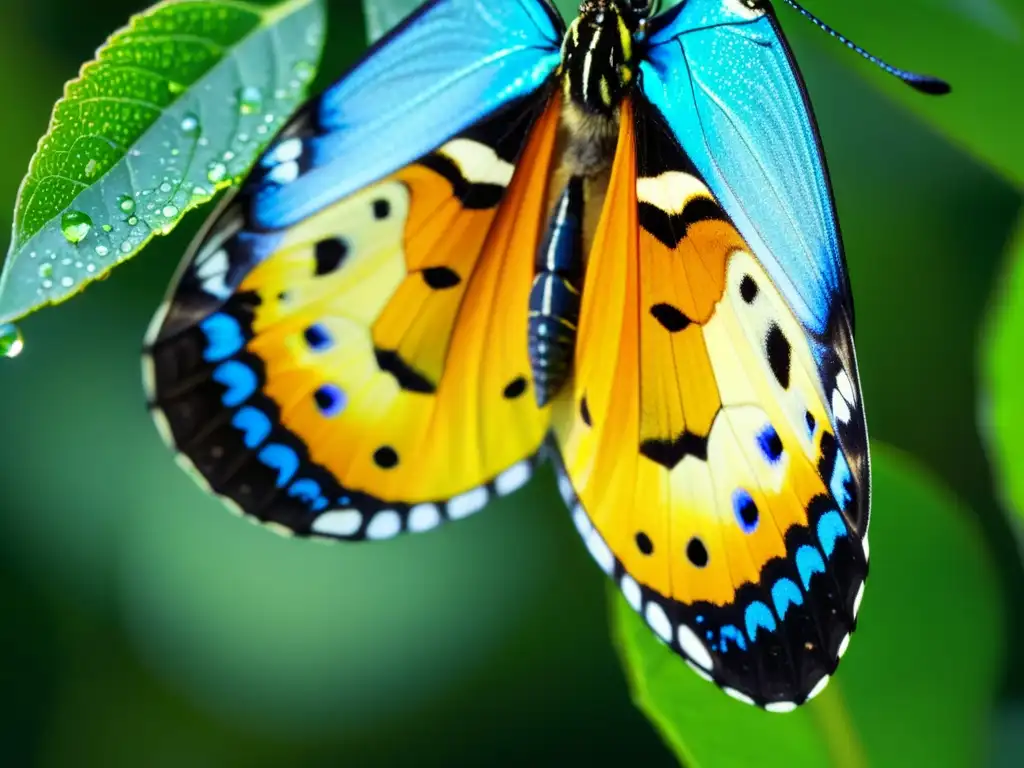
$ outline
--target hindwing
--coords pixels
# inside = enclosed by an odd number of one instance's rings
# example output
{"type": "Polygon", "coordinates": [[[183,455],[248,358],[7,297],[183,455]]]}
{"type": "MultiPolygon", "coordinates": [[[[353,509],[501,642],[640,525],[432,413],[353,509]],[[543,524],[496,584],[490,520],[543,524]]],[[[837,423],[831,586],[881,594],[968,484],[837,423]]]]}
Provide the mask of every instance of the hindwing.
{"type": "MultiPolygon", "coordinates": [[[[512,492],[528,479],[548,424],[548,410],[538,408],[530,387],[526,340],[532,260],[540,235],[559,112],[559,103],[543,93],[510,104],[409,165],[283,229],[251,228],[246,192],[226,209],[185,266],[165,308],[154,321],[146,354],[151,406],[172,445],[211,489],[248,514],[295,532],[349,538],[386,538],[405,530],[423,530],[481,509],[491,495],[512,492]]],[[[261,191],[269,181],[284,184],[301,172],[305,148],[301,130],[292,130],[268,153],[254,184],[261,191]]]]}
{"type": "Polygon", "coordinates": [[[867,470],[863,424],[849,325],[838,324],[838,340],[810,334],[654,108],[637,96],[623,107],[620,137],[607,198],[591,252],[583,293],[574,381],[555,406],[553,421],[562,464],[562,489],[590,551],[657,635],[735,697],[779,711],[793,708],[818,692],[834,669],[854,627],[866,572],[867,470]],[[841,429],[858,437],[844,442],[841,429]]]}

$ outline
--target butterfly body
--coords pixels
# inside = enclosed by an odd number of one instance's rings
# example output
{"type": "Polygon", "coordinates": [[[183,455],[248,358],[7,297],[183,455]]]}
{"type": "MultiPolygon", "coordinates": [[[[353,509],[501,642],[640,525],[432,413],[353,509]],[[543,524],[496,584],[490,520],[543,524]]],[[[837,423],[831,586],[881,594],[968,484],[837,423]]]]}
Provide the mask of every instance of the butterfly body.
{"type": "Polygon", "coordinates": [[[547,0],[432,0],[375,46],[353,70],[312,102],[270,147],[248,180],[198,239],[148,336],[145,369],[154,417],[181,462],[228,505],[283,532],[346,540],[385,539],[464,518],[526,483],[543,457],[554,456],[560,489],[587,549],[658,638],[733,697],[776,711],[791,710],[824,688],[854,630],[868,565],[869,460],[852,331],[852,300],[822,150],[800,77],[769,5],[738,0],[689,0],[653,18],[647,1],[587,0],[567,28],[547,0]]]}

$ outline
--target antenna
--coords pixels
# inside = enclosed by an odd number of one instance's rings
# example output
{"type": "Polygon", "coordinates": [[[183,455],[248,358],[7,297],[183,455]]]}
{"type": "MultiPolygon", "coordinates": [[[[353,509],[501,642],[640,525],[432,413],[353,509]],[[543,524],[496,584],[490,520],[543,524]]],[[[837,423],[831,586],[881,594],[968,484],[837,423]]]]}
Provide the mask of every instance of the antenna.
{"type": "Polygon", "coordinates": [[[782,0],[788,5],[815,24],[821,29],[838,40],[852,50],[890,74],[898,78],[908,85],[921,92],[933,95],[941,95],[949,93],[951,89],[950,85],[941,79],[896,68],[875,56],[853,42],[819,19],[803,7],[795,0],[782,0]]]}

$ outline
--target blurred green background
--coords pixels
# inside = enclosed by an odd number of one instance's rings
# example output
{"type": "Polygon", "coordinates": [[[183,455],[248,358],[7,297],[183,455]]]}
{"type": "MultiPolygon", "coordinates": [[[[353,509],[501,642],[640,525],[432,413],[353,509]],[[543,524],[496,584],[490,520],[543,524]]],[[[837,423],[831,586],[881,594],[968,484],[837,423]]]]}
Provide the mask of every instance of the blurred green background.
{"type": "MultiPolygon", "coordinates": [[[[25,320],[26,349],[18,360],[0,365],[0,680],[2,765],[229,766],[679,764],[631,700],[627,680],[612,643],[605,581],[580,544],[547,470],[520,493],[441,533],[349,547],[283,540],[227,514],[177,468],[146,414],[137,359],[144,330],[203,214],[198,213],[82,296],[25,320]]],[[[980,126],[1013,123],[1020,112],[1022,14],[1001,17],[997,0],[909,0],[891,15],[873,0],[845,27],[851,11],[832,0],[806,4],[893,63],[953,78],[942,62],[963,59],[961,33],[979,46],[993,36],[981,59],[1007,53],[1020,69],[994,64],[951,97],[921,106],[796,15],[779,8],[813,98],[831,169],[857,305],[857,343],[872,439],[895,447],[950,499],[967,528],[975,527],[999,588],[977,600],[997,600],[1004,614],[1002,645],[994,706],[976,711],[977,754],[949,757],[949,765],[1021,765],[1024,754],[1024,656],[1017,650],[1024,623],[1024,577],[1015,527],[1002,507],[977,418],[986,399],[978,372],[982,332],[1001,283],[1021,207],[1021,166],[1000,137],[967,141],[939,112],[968,116],[980,126]],[[949,24],[917,29],[913,12],[938,6],[949,24]],[[1018,102],[998,109],[1015,86],[1018,102]]],[[[112,31],[145,6],[136,0],[5,0],[0,16],[0,140],[0,217],[10,217],[17,189],[61,87],[112,31]]],[[[903,672],[934,681],[935,700],[961,694],[947,666],[977,651],[964,631],[952,643],[939,629],[916,638],[914,671],[891,665],[888,678],[851,687],[866,707],[900,687],[903,672]]],[[[335,79],[366,45],[359,3],[333,0],[319,87],[335,79]]],[[[930,537],[905,535],[899,548],[871,552],[910,579],[930,537]]],[[[939,606],[948,584],[921,579],[916,588],[939,606]]],[[[908,765],[897,751],[869,757],[871,765],[908,765]]],[[[875,506],[875,516],[901,516],[901,509],[875,506]]],[[[720,760],[701,763],[732,765],[725,746],[720,760]]],[[[953,612],[937,623],[959,624],[953,612]]]]}

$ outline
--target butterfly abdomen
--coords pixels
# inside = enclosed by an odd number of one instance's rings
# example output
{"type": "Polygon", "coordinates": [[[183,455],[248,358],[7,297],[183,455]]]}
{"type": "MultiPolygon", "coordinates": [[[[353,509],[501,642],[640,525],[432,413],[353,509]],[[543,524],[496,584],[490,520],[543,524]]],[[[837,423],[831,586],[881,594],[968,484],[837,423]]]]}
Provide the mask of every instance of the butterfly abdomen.
{"type": "Polygon", "coordinates": [[[535,262],[536,274],[530,295],[528,348],[538,405],[543,407],[568,380],[575,347],[583,273],[583,242],[584,178],[574,175],[566,185],[548,225],[548,230],[535,262]]]}

